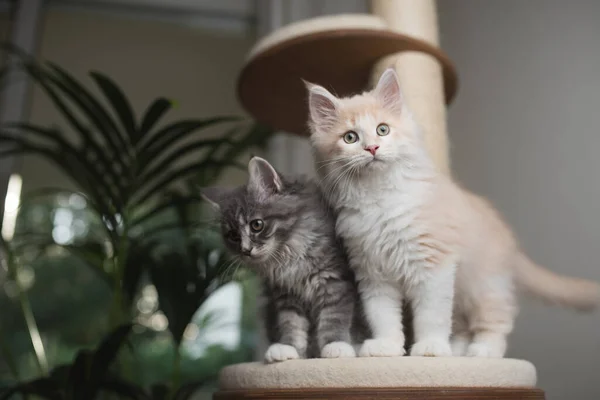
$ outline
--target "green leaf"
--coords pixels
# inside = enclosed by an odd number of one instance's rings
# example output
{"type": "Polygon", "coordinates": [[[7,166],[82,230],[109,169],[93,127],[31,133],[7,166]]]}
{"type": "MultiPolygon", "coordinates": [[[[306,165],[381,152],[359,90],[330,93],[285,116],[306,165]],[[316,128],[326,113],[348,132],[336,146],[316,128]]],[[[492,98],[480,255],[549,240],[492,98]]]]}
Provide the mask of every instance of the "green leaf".
{"type": "Polygon", "coordinates": [[[167,400],[170,392],[169,387],[165,384],[154,384],[151,388],[151,396],[152,400],[167,400]]]}
{"type": "Polygon", "coordinates": [[[152,400],[151,397],[146,394],[143,389],[131,383],[116,377],[111,377],[103,380],[99,385],[100,391],[104,391],[116,394],[121,398],[126,398],[136,400],[152,400]]]}
{"type": "Polygon", "coordinates": [[[90,367],[93,359],[93,353],[82,349],[77,355],[74,362],[69,369],[66,385],[66,397],[69,399],[79,400],[95,398],[96,388],[91,379],[90,367]]]}
{"type": "Polygon", "coordinates": [[[227,150],[221,158],[225,160],[231,159],[235,159],[244,151],[253,147],[263,147],[275,132],[272,128],[263,124],[257,123],[252,125],[245,135],[231,146],[227,150]]]}
{"type": "Polygon", "coordinates": [[[119,117],[122,127],[129,137],[132,143],[137,131],[134,113],[132,107],[122,91],[112,80],[103,74],[98,72],[91,72],[90,74],[102,91],[105,96],[112,106],[119,117]]]}
{"type": "Polygon", "coordinates": [[[86,116],[96,130],[102,140],[107,143],[109,148],[112,152],[111,159],[111,169],[113,169],[112,164],[117,164],[123,171],[128,169],[128,165],[124,162],[130,158],[127,152],[127,142],[126,138],[122,137],[116,124],[109,113],[93,95],[83,85],[67,72],[57,65],[51,63],[47,63],[54,74],[47,73],[48,79],[52,81],[80,110],[83,115],[86,116]]]}
{"type": "Polygon", "coordinates": [[[71,371],[72,364],[64,364],[56,367],[51,371],[50,378],[60,387],[66,387],[68,382],[71,371]]]}
{"type": "MultiPolygon", "coordinates": [[[[238,132],[229,132],[226,137],[230,140],[230,144],[220,156],[218,153],[220,149],[218,146],[207,154],[203,161],[219,160],[230,161],[235,160],[245,151],[253,147],[262,147],[267,143],[268,139],[272,137],[274,133],[274,129],[262,124],[253,124],[242,137],[234,141],[233,134],[238,132]]],[[[214,168],[207,168],[203,170],[201,175],[196,178],[202,186],[208,186],[214,183],[222,174],[226,168],[223,166],[214,168]]],[[[242,166],[232,163],[235,166],[246,171],[246,165],[242,166]]]]}
{"type": "MultiPolygon", "coordinates": [[[[105,193],[112,199],[114,203],[122,207],[124,203],[124,193],[125,189],[123,180],[113,168],[113,163],[106,158],[105,151],[94,141],[85,141],[84,143],[87,147],[77,149],[72,144],[65,140],[63,135],[55,129],[50,129],[22,122],[20,123],[12,123],[5,125],[9,129],[17,129],[49,140],[53,143],[55,147],[50,147],[59,154],[72,154],[85,169],[89,178],[95,180],[94,184],[100,185],[105,193]],[[93,150],[95,155],[98,159],[100,166],[90,159],[86,150],[93,150]]],[[[68,173],[71,171],[62,171],[68,173]]]]}
{"type": "Polygon", "coordinates": [[[150,277],[157,290],[160,308],[168,319],[169,323],[168,327],[177,345],[181,343],[184,331],[197,310],[214,290],[226,282],[223,275],[226,260],[222,254],[216,266],[210,266],[209,257],[215,247],[206,247],[200,242],[190,240],[187,246],[187,252],[183,253],[172,250],[156,257],[150,268],[150,277]]]}
{"type": "Polygon", "coordinates": [[[149,134],[149,133],[164,114],[170,110],[172,106],[172,102],[165,98],[157,99],[149,106],[144,115],[138,132],[138,138],[142,138],[149,134]]]}
{"type": "Polygon", "coordinates": [[[19,372],[16,360],[12,353],[12,352],[5,339],[5,335],[4,335],[2,330],[0,330],[0,354],[3,360],[7,366],[10,372],[15,380],[19,380],[20,378],[19,372]]]}
{"type": "Polygon", "coordinates": [[[174,144],[185,139],[189,136],[196,133],[197,130],[224,123],[230,122],[239,121],[240,117],[223,116],[225,117],[215,117],[197,120],[185,120],[172,123],[164,127],[157,132],[138,144],[138,153],[143,156],[147,154],[152,154],[156,151],[162,149],[168,149],[174,144]]]}
{"type": "Polygon", "coordinates": [[[101,279],[111,287],[114,285],[114,280],[104,269],[104,262],[107,258],[103,244],[101,243],[91,241],[87,241],[82,244],[68,245],[62,245],[61,247],[67,250],[71,254],[79,259],[89,266],[101,279]]]}
{"type": "Polygon", "coordinates": [[[117,328],[106,337],[95,351],[91,368],[91,376],[95,379],[101,379],[107,372],[109,367],[116,357],[121,347],[127,339],[133,327],[133,324],[125,324],[117,328]]]}
{"type": "Polygon", "coordinates": [[[145,155],[144,162],[140,162],[138,173],[143,174],[139,181],[143,182],[171,168],[173,164],[180,160],[187,155],[195,152],[219,145],[228,141],[223,139],[201,139],[184,145],[164,157],[165,158],[159,159],[166,153],[165,149],[161,149],[151,154],[145,155]],[[144,170],[152,163],[157,163],[154,167],[147,171],[144,170]]]}
{"type": "Polygon", "coordinates": [[[197,390],[204,386],[204,382],[193,382],[184,385],[179,388],[174,395],[172,400],[189,400],[195,394],[197,390]]]}
{"type": "Polygon", "coordinates": [[[50,378],[42,378],[18,385],[8,390],[0,395],[0,400],[8,400],[18,393],[26,396],[31,395],[38,396],[44,399],[53,400],[64,400],[59,388],[55,381],[50,378]]]}
{"type": "Polygon", "coordinates": [[[150,247],[155,244],[150,244],[145,246],[136,240],[130,239],[130,248],[128,249],[127,258],[123,275],[122,288],[124,294],[128,305],[132,304],[138,291],[141,279],[147,267],[152,261],[150,254],[150,247]]]}
{"type": "Polygon", "coordinates": [[[169,197],[163,201],[159,203],[148,211],[132,220],[131,223],[132,226],[138,226],[154,217],[159,214],[175,206],[183,205],[184,206],[202,202],[203,200],[201,196],[197,195],[189,195],[185,196],[169,197]]]}
{"type": "Polygon", "coordinates": [[[207,167],[218,166],[228,166],[232,163],[213,161],[206,162],[193,162],[168,172],[166,176],[162,177],[154,177],[154,180],[143,182],[143,184],[136,193],[136,197],[132,200],[133,204],[138,205],[143,204],[151,198],[174,183],[207,167]],[[142,191],[145,187],[151,185],[149,189],[142,191]],[[157,179],[159,181],[154,183],[157,179]]]}
{"type": "Polygon", "coordinates": [[[80,188],[87,193],[91,201],[91,205],[103,214],[108,214],[109,207],[104,193],[100,192],[99,187],[105,188],[101,183],[103,178],[98,177],[97,172],[87,168],[78,153],[67,148],[56,149],[40,145],[34,144],[27,140],[4,132],[0,132],[0,142],[7,142],[16,144],[19,148],[16,148],[0,151],[0,156],[6,156],[14,154],[30,153],[39,154],[55,164],[80,188]]]}

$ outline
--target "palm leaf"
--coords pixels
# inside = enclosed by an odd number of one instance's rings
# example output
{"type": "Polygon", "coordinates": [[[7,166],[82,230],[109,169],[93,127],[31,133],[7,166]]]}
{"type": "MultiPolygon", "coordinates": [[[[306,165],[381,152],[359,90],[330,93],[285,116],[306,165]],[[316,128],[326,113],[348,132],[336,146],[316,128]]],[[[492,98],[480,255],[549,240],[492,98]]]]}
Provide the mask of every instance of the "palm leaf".
{"type": "Polygon", "coordinates": [[[77,149],[70,143],[55,129],[50,128],[45,128],[27,123],[22,122],[20,123],[10,123],[5,126],[9,129],[17,129],[40,137],[51,141],[58,150],[64,153],[68,153],[74,155],[78,160],[89,172],[90,178],[96,180],[97,183],[102,185],[103,190],[109,198],[114,199],[119,208],[123,207],[125,195],[125,186],[126,182],[121,182],[121,178],[114,170],[111,162],[106,158],[104,150],[95,141],[85,142],[90,146],[87,150],[93,150],[94,155],[98,157],[99,165],[89,158],[89,153],[83,148],[77,149]]]}
{"type": "Polygon", "coordinates": [[[207,167],[224,166],[231,166],[231,162],[207,161],[200,162],[193,162],[173,170],[165,171],[166,175],[162,179],[159,177],[155,177],[151,180],[143,182],[141,186],[137,188],[136,197],[131,201],[135,205],[139,205],[143,204],[162,190],[167,188],[174,183],[183,179],[207,167]],[[150,189],[142,190],[148,186],[150,186],[150,189]],[[152,183],[158,180],[158,182],[152,183]]]}
{"type": "Polygon", "coordinates": [[[67,380],[65,385],[66,393],[66,398],[71,399],[92,399],[96,388],[90,383],[90,368],[92,363],[93,355],[89,351],[83,350],[77,354],[74,362],[68,370],[67,380]]]}
{"type": "Polygon", "coordinates": [[[119,164],[122,170],[126,170],[126,166],[123,162],[123,149],[126,149],[127,144],[125,140],[121,135],[117,126],[110,114],[93,96],[83,85],[59,66],[52,63],[48,63],[49,67],[55,74],[48,74],[50,80],[66,94],[79,108],[92,124],[97,131],[113,152],[112,161],[119,164]]]}
{"type": "Polygon", "coordinates": [[[241,119],[237,117],[226,116],[222,117],[215,117],[197,120],[185,120],[172,123],[164,127],[157,132],[138,144],[138,151],[146,162],[150,158],[158,151],[169,149],[173,145],[180,141],[184,140],[189,136],[196,133],[197,130],[224,123],[238,121],[241,119]]]}
{"type": "MultiPolygon", "coordinates": [[[[148,165],[157,159],[161,154],[157,154],[153,156],[147,156],[148,162],[140,164],[140,168],[137,173],[143,173],[143,174],[139,181],[143,182],[146,181],[152,177],[157,175],[171,167],[173,163],[180,160],[187,155],[191,153],[195,153],[199,151],[215,145],[220,145],[227,142],[225,139],[218,138],[220,139],[206,139],[198,140],[180,147],[161,160],[152,168],[147,171],[143,171],[148,167],[148,165]]],[[[159,152],[164,154],[164,151],[159,152]]]]}
{"type": "Polygon", "coordinates": [[[17,145],[17,148],[12,148],[0,151],[0,157],[9,156],[15,154],[30,153],[39,154],[54,163],[64,172],[69,171],[65,174],[79,187],[85,192],[87,192],[91,201],[91,205],[103,214],[109,215],[109,207],[105,200],[105,196],[99,192],[97,187],[90,183],[91,179],[80,162],[77,154],[61,153],[57,150],[34,144],[22,138],[0,133],[0,142],[9,142],[17,145]]]}
{"type": "Polygon", "coordinates": [[[61,247],[65,249],[75,257],[79,259],[87,265],[106,283],[110,286],[114,284],[113,280],[104,269],[104,262],[106,258],[104,255],[104,247],[99,243],[92,242],[90,241],[83,244],[73,245],[62,245],[61,247]]]}
{"type": "Polygon", "coordinates": [[[119,396],[119,399],[126,398],[136,400],[153,400],[144,390],[131,383],[115,377],[111,377],[103,380],[99,385],[99,392],[107,392],[115,394],[119,396]]]}
{"type": "Polygon", "coordinates": [[[119,117],[122,127],[129,137],[131,144],[135,141],[137,131],[133,109],[122,91],[111,79],[99,72],[91,72],[91,76],[99,87],[119,117]]]}
{"type": "Polygon", "coordinates": [[[194,382],[183,385],[174,393],[173,400],[189,400],[195,394],[197,390],[204,386],[205,382],[194,382]]]}
{"type": "MultiPolygon", "coordinates": [[[[171,101],[165,98],[158,98],[149,106],[144,115],[138,131],[138,138],[141,138],[150,133],[150,131],[165,113],[171,109],[172,105],[171,101]]],[[[136,141],[134,144],[138,143],[136,141]]]]}
{"type": "Polygon", "coordinates": [[[41,378],[39,379],[16,386],[6,391],[0,395],[0,400],[8,400],[16,394],[21,394],[26,396],[33,395],[49,400],[63,400],[60,389],[54,380],[50,378],[41,378]]]}
{"type": "Polygon", "coordinates": [[[16,361],[14,356],[5,339],[5,335],[3,333],[0,329],[0,354],[3,360],[6,364],[10,372],[17,381],[19,378],[19,373],[16,361]]]}
{"type": "Polygon", "coordinates": [[[175,206],[182,205],[188,205],[201,202],[202,201],[202,197],[198,195],[188,195],[183,197],[181,196],[173,197],[169,197],[141,215],[134,218],[131,222],[131,226],[138,226],[154,217],[159,214],[175,206]]]}
{"type": "Polygon", "coordinates": [[[120,349],[127,339],[131,332],[133,325],[131,324],[125,324],[117,328],[104,339],[97,349],[94,354],[90,372],[93,378],[99,380],[105,376],[109,367],[115,359],[120,349]]]}

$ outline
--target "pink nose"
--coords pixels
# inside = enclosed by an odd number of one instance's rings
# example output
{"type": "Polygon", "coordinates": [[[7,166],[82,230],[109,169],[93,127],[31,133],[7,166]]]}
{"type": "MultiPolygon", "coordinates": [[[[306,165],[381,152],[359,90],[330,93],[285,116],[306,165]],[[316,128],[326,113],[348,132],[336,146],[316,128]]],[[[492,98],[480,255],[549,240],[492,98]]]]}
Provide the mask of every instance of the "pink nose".
{"type": "Polygon", "coordinates": [[[377,145],[372,145],[365,147],[365,150],[370,152],[373,156],[377,153],[376,152],[379,148],[379,146],[377,145]]]}

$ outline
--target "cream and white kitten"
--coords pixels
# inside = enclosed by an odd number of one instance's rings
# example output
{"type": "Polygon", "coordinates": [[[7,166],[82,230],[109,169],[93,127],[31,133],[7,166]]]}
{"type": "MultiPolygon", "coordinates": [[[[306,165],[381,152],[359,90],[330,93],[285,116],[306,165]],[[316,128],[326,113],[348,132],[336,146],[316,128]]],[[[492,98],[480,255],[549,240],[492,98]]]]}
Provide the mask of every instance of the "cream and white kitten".
{"type": "Polygon", "coordinates": [[[321,86],[308,84],[311,134],[311,140],[323,191],[337,213],[337,233],[344,241],[352,267],[355,271],[364,308],[374,336],[366,341],[358,353],[362,356],[398,356],[404,354],[401,315],[401,301],[409,300],[413,309],[415,342],[410,351],[410,355],[427,356],[465,355],[469,356],[502,357],[505,353],[507,335],[512,331],[517,309],[515,289],[519,287],[548,301],[579,309],[591,309],[600,302],[600,288],[596,283],[560,276],[533,263],[520,249],[510,230],[487,201],[461,188],[449,178],[437,172],[425,149],[419,128],[403,102],[396,73],[388,68],[373,91],[347,98],[337,98],[321,86]]]}

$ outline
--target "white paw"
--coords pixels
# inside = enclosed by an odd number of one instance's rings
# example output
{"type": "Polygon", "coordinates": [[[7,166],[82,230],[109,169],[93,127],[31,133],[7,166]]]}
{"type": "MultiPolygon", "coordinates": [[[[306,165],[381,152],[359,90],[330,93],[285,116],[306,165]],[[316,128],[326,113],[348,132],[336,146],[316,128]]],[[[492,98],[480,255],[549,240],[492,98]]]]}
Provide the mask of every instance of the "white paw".
{"type": "Polygon", "coordinates": [[[448,357],[452,355],[452,352],[450,344],[448,340],[436,338],[422,340],[414,344],[411,349],[410,354],[412,356],[441,357],[448,357]]]}
{"type": "Polygon", "coordinates": [[[349,358],[357,356],[353,346],[345,342],[338,341],[340,342],[333,342],[325,345],[321,351],[321,358],[349,358]]]}
{"type": "Polygon", "coordinates": [[[458,357],[465,356],[470,342],[470,338],[463,336],[457,336],[452,338],[450,342],[451,344],[452,355],[458,357]]]}
{"type": "Polygon", "coordinates": [[[405,353],[404,344],[404,340],[384,338],[380,338],[378,339],[369,339],[364,342],[359,352],[360,357],[390,357],[403,356],[405,353]]]}
{"type": "Polygon", "coordinates": [[[300,357],[296,349],[292,346],[278,343],[275,343],[270,345],[270,346],[265,354],[265,361],[268,363],[272,363],[301,358],[300,357]]]}
{"type": "Polygon", "coordinates": [[[496,358],[502,358],[504,351],[496,346],[484,343],[473,343],[468,346],[466,353],[467,357],[473,357],[496,358]]]}

